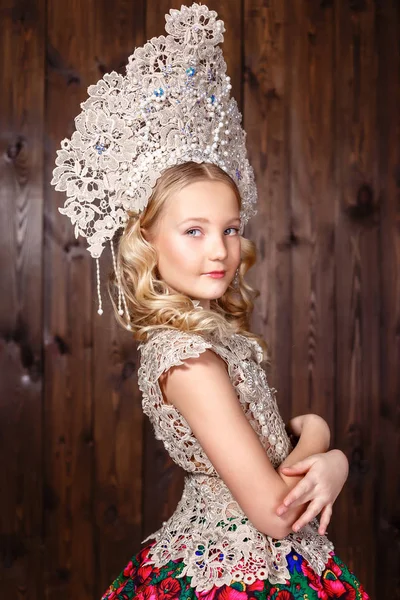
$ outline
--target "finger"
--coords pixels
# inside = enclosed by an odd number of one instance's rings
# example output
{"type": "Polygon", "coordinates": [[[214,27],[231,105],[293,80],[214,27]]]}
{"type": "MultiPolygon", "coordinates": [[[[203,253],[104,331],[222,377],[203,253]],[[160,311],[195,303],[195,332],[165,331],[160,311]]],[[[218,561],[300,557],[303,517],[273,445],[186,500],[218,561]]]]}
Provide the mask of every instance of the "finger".
{"type": "Polygon", "coordinates": [[[289,499],[289,505],[286,497],[284,500],[285,503],[280,505],[277,510],[277,514],[281,516],[281,515],[286,513],[290,509],[299,506],[315,499],[315,495],[312,488],[306,490],[301,493],[295,498],[289,499]]]}
{"type": "Polygon", "coordinates": [[[320,503],[316,501],[312,501],[309,505],[307,509],[296,522],[292,525],[292,530],[296,532],[311,521],[315,517],[318,515],[322,507],[320,503]]]}
{"type": "Polygon", "coordinates": [[[305,474],[309,471],[309,469],[292,467],[282,467],[280,470],[283,475],[288,476],[297,476],[305,474]]]}
{"type": "Polygon", "coordinates": [[[309,461],[305,460],[292,464],[294,465],[280,467],[280,470],[285,472],[285,474],[287,473],[294,474],[298,474],[307,472],[311,467],[312,466],[309,461]]]}
{"type": "Polygon", "coordinates": [[[283,500],[283,505],[287,507],[291,506],[297,500],[309,491],[309,486],[306,480],[302,479],[294,488],[293,487],[287,495],[283,500]]]}
{"type": "Polygon", "coordinates": [[[283,500],[282,505],[278,508],[286,509],[290,506],[294,506],[303,503],[299,500],[307,494],[311,492],[313,486],[308,483],[306,479],[303,479],[291,490],[283,500]]]}
{"type": "Polygon", "coordinates": [[[292,470],[293,469],[299,472],[303,472],[307,471],[318,461],[320,456],[318,454],[314,454],[307,457],[292,464],[293,465],[281,466],[278,468],[281,470],[288,469],[292,470]]]}
{"type": "Polygon", "coordinates": [[[297,507],[299,506],[315,499],[314,486],[309,486],[309,487],[294,499],[293,499],[287,507],[287,509],[297,507]]]}
{"type": "Polygon", "coordinates": [[[331,518],[332,514],[332,510],[333,508],[331,503],[328,503],[323,509],[321,514],[320,523],[318,531],[320,535],[324,535],[325,534],[331,518]]]}

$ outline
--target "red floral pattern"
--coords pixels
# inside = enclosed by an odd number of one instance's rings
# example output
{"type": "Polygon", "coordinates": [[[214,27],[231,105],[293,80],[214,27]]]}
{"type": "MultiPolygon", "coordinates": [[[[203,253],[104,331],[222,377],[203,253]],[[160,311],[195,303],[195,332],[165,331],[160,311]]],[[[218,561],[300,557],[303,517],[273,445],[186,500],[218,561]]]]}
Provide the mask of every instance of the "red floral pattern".
{"type": "Polygon", "coordinates": [[[284,584],[271,584],[266,580],[257,580],[250,584],[239,581],[232,581],[231,585],[215,586],[210,591],[198,591],[190,586],[191,577],[179,577],[184,565],[181,560],[171,561],[160,569],[151,565],[144,566],[148,552],[154,542],[150,542],[133,557],[103,596],[101,600],[207,600],[302,600],[306,597],[310,600],[371,600],[362,585],[342,561],[333,552],[321,576],[317,575],[306,560],[294,551],[287,556],[290,579],[284,584]]]}

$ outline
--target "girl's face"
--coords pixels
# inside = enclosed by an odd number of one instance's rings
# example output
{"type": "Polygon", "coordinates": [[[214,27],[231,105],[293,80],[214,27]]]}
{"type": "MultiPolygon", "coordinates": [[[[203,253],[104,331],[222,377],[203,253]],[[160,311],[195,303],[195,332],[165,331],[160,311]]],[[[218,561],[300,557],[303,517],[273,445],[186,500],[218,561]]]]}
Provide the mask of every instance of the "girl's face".
{"type": "Polygon", "coordinates": [[[239,230],[240,220],[238,201],[233,191],[224,182],[204,180],[192,183],[170,197],[167,201],[151,241],[157,252],[158,258],[157,266],[161,277],[171,290],[182,293],[193,299],[198,299],[202,308],[209,308],[211,299],[218,299],[224,294],[231,281],[240,262],[241,251],[239,230]],[[210,272],[223,271],[222,276],[211,276],[210,272]]]}

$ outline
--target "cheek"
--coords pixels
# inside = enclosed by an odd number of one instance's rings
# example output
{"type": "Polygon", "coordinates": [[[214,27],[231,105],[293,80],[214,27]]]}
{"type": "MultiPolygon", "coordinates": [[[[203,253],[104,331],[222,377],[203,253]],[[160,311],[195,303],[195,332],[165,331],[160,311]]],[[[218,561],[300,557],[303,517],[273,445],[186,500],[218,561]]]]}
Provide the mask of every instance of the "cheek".
{"type": "Polygon", "coordinates": [[[241,260],[241,250],[240,241],[237,241],[232,249],[232,262],[236,264],[238,266],[241,260]]]}
{"type": "Polygon", "coordinates": [[[188,240],[183,236],[177,236],[164,241],[160,250],[160,264],[169,269],[178,270],[182,271],[196,265],[199,259],[199,253],[192,240],[188,240]]]}

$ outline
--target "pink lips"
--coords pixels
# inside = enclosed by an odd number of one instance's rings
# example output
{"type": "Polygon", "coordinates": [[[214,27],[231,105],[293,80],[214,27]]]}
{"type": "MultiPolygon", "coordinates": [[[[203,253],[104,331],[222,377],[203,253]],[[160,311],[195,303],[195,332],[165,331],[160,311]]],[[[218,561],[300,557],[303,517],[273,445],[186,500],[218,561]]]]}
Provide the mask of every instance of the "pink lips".
{"type": "Polygon", "coordinates": [[[206,273],[206,275],[208,275],[213,278],[220,278],[224,277],[225,273],[225,271],[213,271],[215,272],[206,273]]]}

